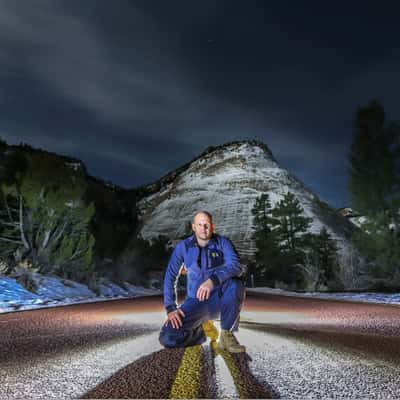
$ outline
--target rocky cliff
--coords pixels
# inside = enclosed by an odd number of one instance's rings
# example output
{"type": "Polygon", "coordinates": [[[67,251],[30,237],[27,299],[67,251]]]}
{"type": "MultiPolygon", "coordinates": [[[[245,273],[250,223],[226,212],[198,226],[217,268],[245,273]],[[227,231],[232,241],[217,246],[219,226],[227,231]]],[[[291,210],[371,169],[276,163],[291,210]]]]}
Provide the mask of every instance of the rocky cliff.
{"type": "Polygon", "coordinates": [[[314,220],[310,230],[317,233],[323,225],[338,242],[343,264],[351,249],[348,239],[356,227],[340,213],[321,200],[298,179],[278,164],[271,151],[265,144],[254,141],[240,141],[209,148],[197,158],[184,166],[168,174],[156,182],[145,187],[146,194],[138,204],[143,224],[141,233],[144,238],[150,238],[162,234],[174,239],[181,237],[187,232],[188,222],[197,211],[204,209],[212,213],[219,233],[231,238],[241,255],[251,258],[256,250],[252,237],[254,229],[251,210],[257,197],[264,193],[269,193],[272,207],[289,191],[297,197],[304,209],[304,214],[314,220]]]}

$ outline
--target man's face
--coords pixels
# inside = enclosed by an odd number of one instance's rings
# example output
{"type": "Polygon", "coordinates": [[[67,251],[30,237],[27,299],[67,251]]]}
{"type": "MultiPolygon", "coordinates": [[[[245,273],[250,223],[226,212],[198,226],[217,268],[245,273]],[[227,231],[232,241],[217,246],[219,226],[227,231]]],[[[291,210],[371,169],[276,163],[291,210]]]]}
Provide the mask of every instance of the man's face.
{"type": "Polygon", "coordinates": [[[195,216],[194,223],[192,224],[192,228],[195,234],[197,239],[205,240],[209,240],[210,239],[215,228],[214,224],[212,223],[207,215],[200,213],[195,216]]]}

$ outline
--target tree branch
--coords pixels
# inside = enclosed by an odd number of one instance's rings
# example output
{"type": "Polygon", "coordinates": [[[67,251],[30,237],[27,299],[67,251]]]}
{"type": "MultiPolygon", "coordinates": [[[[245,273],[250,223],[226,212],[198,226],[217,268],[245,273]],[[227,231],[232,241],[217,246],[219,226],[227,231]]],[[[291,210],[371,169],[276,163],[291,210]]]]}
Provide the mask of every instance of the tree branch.
{"type": "Polygon", "coordinates": [[[29,249],[30,247],[30,246],[26,239],[24,230],[23,217],[23,211],[22,196],[20,193],[19,198],[19,216],[20,218],[19,223],[21,238],[23,244],[25,248],[29,249]]]}
{"type": "Polygon", "coordinates": [[[20,241],[19,241],[12,239],[1,237],[0,236],[0,241],[8,242],[12,243],[21,244],[23,243],[20,241]]]}
{"type": "Polygon", "coordinates": [[[3,197],[7,212],[8,216],[10,221],[12,221],[12,218],[10,210],[8,204],[7,199],[4,193],[3,192],[3,197]]]}

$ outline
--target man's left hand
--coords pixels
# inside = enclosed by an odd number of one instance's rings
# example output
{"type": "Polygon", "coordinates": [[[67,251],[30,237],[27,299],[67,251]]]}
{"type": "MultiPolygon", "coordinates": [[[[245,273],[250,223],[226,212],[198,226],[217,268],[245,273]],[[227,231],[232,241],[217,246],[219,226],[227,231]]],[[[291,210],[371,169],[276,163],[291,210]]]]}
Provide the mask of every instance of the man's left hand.
{"type": "Polygon", "coordinates": [[[207,279],[206,281],[202,283],[198,289],[196,297],[201,301],[207,300],[210,296],[211,292],[214,287],[214,285],[211,279],[207,279]]]}

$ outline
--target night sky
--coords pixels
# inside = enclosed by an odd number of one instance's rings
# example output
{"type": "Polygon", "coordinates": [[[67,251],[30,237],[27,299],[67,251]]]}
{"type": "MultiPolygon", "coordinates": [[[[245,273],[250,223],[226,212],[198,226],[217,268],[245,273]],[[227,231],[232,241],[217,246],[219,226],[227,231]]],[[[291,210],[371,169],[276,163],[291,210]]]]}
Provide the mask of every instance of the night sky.
{"type": "Polygon", "coordinates": [[[349,205],[347,157],[353,133],[352,126],[357,108],[377,99],[383,104],[388,121],[399,121],[400,72],[400,10],[391,3],[362,1],[352,2],[193,0],[178,1],[66,0],[20,1],[0,1],[0,136],[10,144],[25,142],[37,147],[83,159],[90,174],[128,188],[152,182],[195,157],[207,147],[235,140],[258,139],[267,144],[280,164],[301,180],[319,196],[336,208],[349,205]]]}

